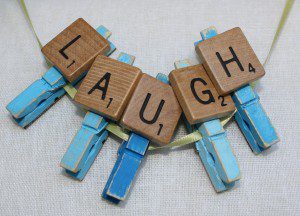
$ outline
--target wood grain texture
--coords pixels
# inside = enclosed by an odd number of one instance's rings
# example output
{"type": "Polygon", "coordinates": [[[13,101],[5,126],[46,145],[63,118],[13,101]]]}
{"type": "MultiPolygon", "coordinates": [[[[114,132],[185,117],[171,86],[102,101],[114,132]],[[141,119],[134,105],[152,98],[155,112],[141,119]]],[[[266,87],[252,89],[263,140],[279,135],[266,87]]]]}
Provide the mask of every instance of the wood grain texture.
{"type": "Polygon", "coordinates": [[[240,28],[237,27],[230,30],[209,39],[203,41],[196,46],[196,51],[201,59],[207,72],[220,95],[225,95],[263,76],[265,73],[264,69],[240,28]]]}
{"type": "Polygon", "coordinates": [[[172,137],[179,119],[182,111],[174,93],[170,86],[146,74],[143,74],[133,94],[121,120],[121,124],[126,127],[160,145],[165,145],[169,143],[172,137]]]}
{"type": "Polygon", "coordinates": [[[170,82],[187,119],[190,124],[194,124],[199,123],[226,116],[235,110],[235,106],[230,96],[220,96],[213,85],[206,72],[202,65],[197,65],[193,66],[185,67],[184,68],[173,70],[169,75],[170,82]]]}
{"type": "Polygon", "coordinates": [[[100,54],[104,54],[110,50],[110,46],[108,41],[103,37],[83,19],[79,18],[49,42],[42,48],[42,52],[51,63],[58,68],[69,82],[72,82],[78,79],[85,71],[89,69],[93,62],[96,56],[100,54]]]}
{"type": "Polygon", "coordinates": [[[106,117],[115,121],[118,121],[121,117],[124,111],[129,100],[130,99],[142,73],[140,69],[136,67],[130,65],[101,55],[99,55],[95,60],[92,66],[80,86],[74,100],[85,107],[87,109],[102,115],[106,117]],[[101,89],[95,88],[95,86],[100,86],[101,89]],[[105,84],[107,85],[105,89],[105,84]]]}

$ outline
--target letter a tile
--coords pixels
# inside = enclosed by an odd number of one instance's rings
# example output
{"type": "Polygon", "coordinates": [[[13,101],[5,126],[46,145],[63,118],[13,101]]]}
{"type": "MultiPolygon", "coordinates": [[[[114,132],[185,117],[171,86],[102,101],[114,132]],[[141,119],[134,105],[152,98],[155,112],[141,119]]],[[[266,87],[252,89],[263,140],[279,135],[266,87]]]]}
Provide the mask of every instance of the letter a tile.
{"type": "Polygon", "coordinates": [[[202,60],[205,68],[209,76],[220,95],[225,95],[263,76],[265,73],[264,69],[243,33],[240,28],[237,27],[230,30],[206,40],[203,41],[196,46],[196,50],[199,56],[202,60]]]}
{"type": "Polygon", "coordinates": [[[106,117],[115,121],[119,121],[135,88],[142,73],[140,69],[136,67],[130,65],[101,55],[99,55],[94,62],[91,68],[81,84],[77,93],[75,96],[74,100],[85,107],[87,109],[102,115],[106,117]]]}
{"type": "Polygon", "coordinates": [[[169,143],[172,137],[179,119],[182,111],[174,93],[170,86],[146,74],[143,74],[133,94],[121,120],[121,124],[137,133],[142,135],[154,142],[160,145],[165,145],[169,143]]]}

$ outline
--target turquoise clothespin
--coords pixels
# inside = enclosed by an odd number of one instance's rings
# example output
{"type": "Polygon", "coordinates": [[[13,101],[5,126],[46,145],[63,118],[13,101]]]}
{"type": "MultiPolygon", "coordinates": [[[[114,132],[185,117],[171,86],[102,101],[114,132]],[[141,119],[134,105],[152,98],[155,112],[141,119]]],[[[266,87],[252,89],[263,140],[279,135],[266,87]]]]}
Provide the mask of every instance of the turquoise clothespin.
{"type": "MultiPolygon", "coordinates": [[[[104,142],[107,138],[108,134],[106,127],[108,123],[102,116],[92,112],[88,111],[85,116],[80,129],[75,136],[62,159],[60,164],[66,171],[70,175],[78,180],[82,180],[85,176],[93,163],[95,159],[102,147],[104,142]]],[[[132,65],[134,62],[135,57],[125,53],[120,53],[117,59],[122,62],[132,65]]]]}
{"type": "MultiPolygon", "coordinates": [[[[121,201],[125,200],[134,179],[137,174],[138,169],[144,157],[149,145],[149,140],[137,134],[132,132],[130,136],[128,141],[124,141],[119,148],[118,153],[118,158],[110,175],[110,176],[102,193],[102,197],[112,202],[117,204],[121,201]]],[[[156,78],[164,82],[163,76],[159,73],[156,78]]]]}
{"type": "MultiPolygon", "coordinates": [[[[228,139],[225,131],[219,119],[217,119],[205,122],[202,124],[198,124],[191,126],[188,122],[184,116],[184,120],[188,130],[190,133],[194,131],[194,129],[198,130],[201,134],[203,138],[195,143],[198,152],[202,162],[209,176],[214,187],[217,192],[221,192],[229,189],[233,187],[236,181],[240,179],[240,170],[235,156],[233,152],[228,139]]],[[[182,60],[174,63],[176,69],[191,66],[190,60],[182,60]]]]}
{"type": "MultiPolygon", "coordinates": [[[[279,141],[279,138],[269,118],[260,103],[259,97],[253,90],[251,86],[248,84],[238,90],[234,91],[231,95],[237,109],[234,117],[239,127],[244,135],[252,150],[255,154],[259,154],[263,151],[279,141]]],[[[213,26],[207,29],[200,32],[202,39],[194,44],[196,45],[203,40],[208,39],[217,35],[217,31],[213,26]]]]}
{"type": "MultiPolygon", "coordinates": [[[[66,93],[65,89],[63,87],[68,84],[66,80],[56,67],[51,67],[42,77],[42,78],[36,81],[32,84],[14,99],[8,104],[6,108],[11,114],[16,123],[20,126],[24,128],[28,126],[40,116],[49,108],[59,99],[66,93]]],[[[111,34],[110,31],[103,26],[99,26],[96,30],[102,36],[107,39],[109,38],[111,34]]],[[[110,51],[105,55],[109,56],[116,48],[110,41],[110,51]]],[[[86,72],[78,79],[71,85],[75,85],[85,76],[86,72]]]]}

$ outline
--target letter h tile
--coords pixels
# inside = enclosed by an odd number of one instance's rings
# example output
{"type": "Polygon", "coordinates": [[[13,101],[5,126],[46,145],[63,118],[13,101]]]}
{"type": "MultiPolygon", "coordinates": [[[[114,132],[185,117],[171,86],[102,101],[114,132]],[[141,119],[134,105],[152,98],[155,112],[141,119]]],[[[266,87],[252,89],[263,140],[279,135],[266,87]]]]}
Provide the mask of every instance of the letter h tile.
{"type": "Polygon", "coordinates": [[[195,145],[204,166],[216,191],[221,192],[229,189],[233,187],[236,181],[240,179],[240,169],[224,129],[219,119],[220,118],[226,116],[235,111],[235,108],[232,100],[229,96],[222,97],[218,94],[202,65],[191,66],[189,60],[175,61],[175,70],[172,71],[169,76],[171,84],[182,108],[186,117],[185,122],[189,132],[193,132],[194,129],[198,130],[202,135],[202,139],[196,142],[195,145]]]}
{"type": "Polygon", "coordinates": [[[253,81],[261,77],[265,74],[264,68],[259,61],[247,40],[240,28],[235,28],[218,35],[215,27],[211,27],[200,32],[203,39],[195,43],[197,53],[203,61],[204,66],[207,72],[218,91],[221,95],[227,95],[230,93],[237,109],[235,115],[235,119],[254,153],[258,154],[279,141],[279,138],[269,118],[260,103],[259,97],[248,83],[253,81]]]}

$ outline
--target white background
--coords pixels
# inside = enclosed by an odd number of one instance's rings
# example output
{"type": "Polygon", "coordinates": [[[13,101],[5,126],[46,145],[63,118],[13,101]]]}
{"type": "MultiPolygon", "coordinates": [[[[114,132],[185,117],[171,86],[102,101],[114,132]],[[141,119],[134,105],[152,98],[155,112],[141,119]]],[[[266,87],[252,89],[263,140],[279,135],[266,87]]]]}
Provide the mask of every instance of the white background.
{"type": "MultiPolygon", "coordinates": [[[[262,155],[256,156],[252,153],[235,122],[230,122],[226,128],[242,172],[242,178],[233,190],[220,194],[216,194],[193,145],[171,151],[158,151],[149,153],[144,161],[127,201],[119,206],[113,205],[102,199],[100,195],[116,159],[117,149],[121,141],[111,136],[106,142],[84,181],[78,182],[66,176],[58,164],[81,123],[84,114],[66,95],[32,125],[26,131],[14,124],[5,108],[9,102],[35,80],[40,78],[47,68],[39,47],[18,3],[10,0],[1,0],[0,11],[0,93],[0,184],[0,215],[115,215],[119,214],[140,215],[299,215],[300,207],[300,170],[299,166],[300,138],[299,119],[300,49],[300,2],[296,1],[272,56],[266,67],[266,76],[262,78],[257,89],[262,103],[280,136],[281,142],[262,155]]],[[[236,26],[241,27],[260,60],[264,62],[284,6],[285,1],[241,1],[237,0],[225,1],[180,1],[172,0],[98,1],[94,0],[82,1],[68,0],[42,1],[26,1],[34,25],[43,45],[76,19],[81,16],[94,27],[103,24],[113,32],[111,39],[119,49],[111,56],[115,59],[120,50],[137,56],[135,65],[154,77],[159,72],[167,74],[173,69],[173,61],[190,57],[196,65],[198,61],[192,43],[200,38],[199,31],[214,24],[220,33],[236,26]]],[[[185,135],[184,127],[180,126],[176,138],[185,135]]]]}

